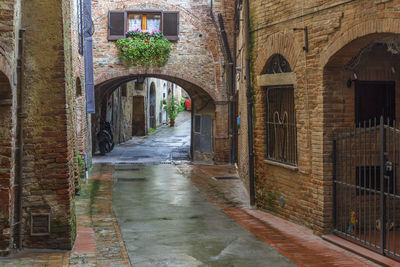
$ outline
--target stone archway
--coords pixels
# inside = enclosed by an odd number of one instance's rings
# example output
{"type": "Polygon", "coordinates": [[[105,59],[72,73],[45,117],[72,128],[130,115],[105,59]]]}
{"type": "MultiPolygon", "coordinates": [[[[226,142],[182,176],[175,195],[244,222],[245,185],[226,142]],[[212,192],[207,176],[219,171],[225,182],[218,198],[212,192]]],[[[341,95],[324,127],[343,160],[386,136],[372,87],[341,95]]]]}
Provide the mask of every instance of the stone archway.
{"type": "MultiPolygon", "coordinates": [[[[148,74],[140,74],[117,77],[104,81],[95,86],[96,108],[96,115],[94,115],[92,128],[94,137],[97,130],[102,115],[104,118],[104,99],[110,95],[115,90],[123,84],[131,81],[148,77],[157,78],[172,82],[183,88],[190,96],[193,102],[193,115],[206,116],[212,121],[212,125],[210,135],[210,149],[206,152],[199,151],[192,153],[194,159],[211,162],[227,162],[229,158],[229,142],[227,125],[228,115],[228,101],[218,101],[205,90],[201,87],[189,81],[177,77],[159,74],[148,74]]],[[[192,137],[192,147],[194,146],[192,137]]],[[[93,151],[95,151],[95,147],[93,147],[93,151]]],[[[192,126],[192,131],[194,130],[192,126]]]]}
{"type": "Polygon", "coordinates": [[[0,71],[0,150],[0,229],[2,229],[2,235],[0,235],[0,251],[8,249],[8,244],[11,237],[12,207],[13,197],[13,164],[12,145],[13,141],[12,126],[12,91],[9,80],[5,74],[0,71]]]}

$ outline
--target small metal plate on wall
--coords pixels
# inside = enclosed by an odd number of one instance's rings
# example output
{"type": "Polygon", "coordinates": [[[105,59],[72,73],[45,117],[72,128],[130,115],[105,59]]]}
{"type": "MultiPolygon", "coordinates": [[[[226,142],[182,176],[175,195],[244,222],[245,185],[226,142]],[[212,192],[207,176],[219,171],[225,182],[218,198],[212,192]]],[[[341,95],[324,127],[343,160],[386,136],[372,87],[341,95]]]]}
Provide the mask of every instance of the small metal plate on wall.
{"type": "Polygon", "coordinates": [[[283,209],[285,205],[285,200],[284,196],[281,196],[280,199],[280,205],[283,209]]]}
{"type": "Polygon", "coordinates": [[[31,216],[31,235],[34,236],[39,236],[50,235],[50,213],[32,213],[31,216]]]}

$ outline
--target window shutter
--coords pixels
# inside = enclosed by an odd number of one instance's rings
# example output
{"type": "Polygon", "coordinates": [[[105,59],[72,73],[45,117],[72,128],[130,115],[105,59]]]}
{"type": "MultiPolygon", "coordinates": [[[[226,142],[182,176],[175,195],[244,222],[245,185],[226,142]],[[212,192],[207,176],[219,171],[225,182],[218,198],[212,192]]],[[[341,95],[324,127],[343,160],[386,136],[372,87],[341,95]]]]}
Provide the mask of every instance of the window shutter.
{"type": "Polygon", "coordinates": [[[179,12],[165,11],[163,13],[163,33],[165,37],[169,40],[173,41],[179,39],[178,35],[179,33],[179,12]]]}
{"type": "Polygon", "coordinates": [[[109,14],[108,36],[108,40],[116,40],[121,39],[125,37],[126,27],[126,12],[122,11],[110,11],[109,14]]]}

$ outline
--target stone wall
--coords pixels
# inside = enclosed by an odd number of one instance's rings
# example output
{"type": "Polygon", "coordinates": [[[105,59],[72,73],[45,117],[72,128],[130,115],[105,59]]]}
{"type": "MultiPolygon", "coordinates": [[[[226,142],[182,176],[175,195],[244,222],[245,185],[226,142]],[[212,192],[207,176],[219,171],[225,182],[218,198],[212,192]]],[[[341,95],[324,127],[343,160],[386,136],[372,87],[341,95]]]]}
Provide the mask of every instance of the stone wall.
{"type": "MultiPolygon", "coordinates": [[[[256,195],[257,205],[292,221],[308,226],[319,234],[332,231],[332,138],[333,128],[330,122],[333,118],[354,116],[350,108],[342,112],[341,92],[343,87],[349,78],[344,71],[341,76],[334,68],[343,69],[344,65],[364,47],[374,40],[382,37],[378,33],[394,34],[399,32],[399,0],[366,1],[290,1],[286,0],[274,1],[250,0],[251,30],[252,85],[255,102],[254,122],[256,195]],[[275,54],[281,54],[290,64],[295,80],[293,84],[295,100],[297,135],[297,151],[298,159],[297,168],[276,165],[266,161],[265,88],[257,84],[257,76],[261,75],[268,59],[275,54]],[[305,31],[292,29],[308,27],[309,51],[302,50],[305,44],[305,31]],[[347,44],[351,44],[350,50],[341,54],[336,54],[347,44]],[[278,204],[282,196],[285,201],[284,208],[278,204]],[[329,62],[329,69],[324,69],[329,62]],[[334,79],[337,84],[333,84],[334,79]]],[[[241,84],[241,97],[240,104],[243,112],[246,99],[243,92],[246,88],[241,84]]],[[[245,135],[240,135],[239,143],[246,148],[245,135]]],[[[239,161],[240,166],[246,166],[246,157],[239,161]]],[[[360,77],[370,80],[374,78],[365,74],[360,77]]],[[[246,167],[241,167],[242,172],[246,173],[246,167]]],[[[351,99],[346,99],[346,103],[351,103],[351,99]]],[[[244,75],[245,69],[239,74],[244,75]]],[[[386,66],[384,72],[390,69],[386,66]]]]}

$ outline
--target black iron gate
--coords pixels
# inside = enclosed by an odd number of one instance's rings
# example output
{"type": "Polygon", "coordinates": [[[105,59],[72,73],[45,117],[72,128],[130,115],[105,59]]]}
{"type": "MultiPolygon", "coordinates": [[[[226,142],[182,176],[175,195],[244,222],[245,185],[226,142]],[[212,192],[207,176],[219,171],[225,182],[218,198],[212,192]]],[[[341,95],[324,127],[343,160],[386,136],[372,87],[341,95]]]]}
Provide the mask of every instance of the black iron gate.
{"type": "Polygon", "coordinates": [[[385,121],[381,117],[380,120],[369,121],[356,126],[353,130],[338,135],[334,140],[333,192],[334,202],[333,216],[334,224],[334,233],[349,240],[370,248],[388,256],[400,259],[400,194],[399,182],[400,146],[400,132],[394,121],[385,121]]]}

